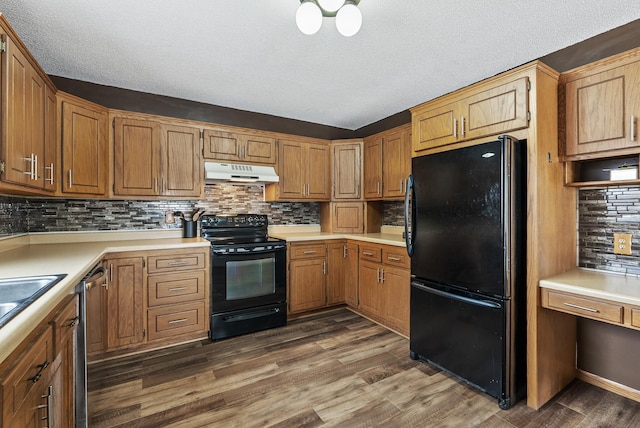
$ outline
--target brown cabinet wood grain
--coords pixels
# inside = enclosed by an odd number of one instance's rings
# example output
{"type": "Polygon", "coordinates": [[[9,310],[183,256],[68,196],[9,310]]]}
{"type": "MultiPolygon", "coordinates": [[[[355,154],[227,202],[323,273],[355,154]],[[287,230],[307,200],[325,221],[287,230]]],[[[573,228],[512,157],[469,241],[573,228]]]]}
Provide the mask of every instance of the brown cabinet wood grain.
{"type": "Polygon", "coordinates": [[[313,143],[288,140],[278,140],[278,172],[280,179],[279,183],[269,184],[265,190],[265,200],[295,200],[326,201],[330,200],[331,193],[330,152],[328,144],[313,143]]]}
{"type": "Polygon", "coordinates": [[[326,266],[327,262],[326,257],[295,260],[291,260],[289,267],[289,280],[291,285],[289,288],[289,311],[293,313],[323,307],[327,305],[326,290],[326,266]]]}
{"type": "Polygon", "coordinates": [[[196,128],[127,117],[114,117],[114,194],[119,195],[182,197],[200,198],[203,191],[203,181],[201,168],[200,141],[200,131],[196,128]]]}
{"type": "Polygon", "coordinates": [[[592,65],[560,76],[565,88],[566,135],[565,154],[568,159],[575,159],[613,156],[620,154],[640,153],[640,147],[637,128],[637,121],[640,114],[640,60],[637,53],[633,56],[623,55],[618,59],[603,61],[601,65],[592,65]]]}
{"type": "Polygon", "coordinates": [[[323,203],[320,207],[321,229],[323,232],[342,233],[364,233],[364,202],[332,202],[330,203],[323,203]]]}
{"type": "Polygon", "coordinates": [[[46,86],[45,94],[44,139],[45,137],[44,153],[41,171],[44,189],[52,192],[57,190],[58,186],[59,175],[57,159],[57,155],[59,151],[57,135],[57,101],[55,93],[49,86],[46,86]]]}
{"type": "Polygon", "coordinates": [[[413,136],[413,152],[419,152],[466,140],[484,137],[528,127],[529,99],[529,79],[525,77],[513,78],[509,76],[502,78],[495,78],[469,89],[463,89],[450,96],[427,103],[412,109],[413,136]],[[442,102],[445,98],[449,102],[442,102]]]}
{"type": "Polygon", "coordinates": [[[106,345],[107,350],[111,350],[138,344],[143,342],[145,338],[145,323],[144,310],[143,257],[133,257],[129,258],[107,259],[109,277],[108,286],[106,287],[107,297],[107,326],[106,345]]]}
{"type": "Polygon", "coordinates": [[[344,273],[345,269],[344,262],[346,251],[345,247],[346,243],[344,240],[339,242],[331,242],[327,244],[327,277],[326,281],[327,295],[327,305],[331,305],[345,302],[345,277],[344,273]]]}
{"type": "Polygon", "coordinates": [[[192,302],[149,308],[148,313],[149,340],[154,340],[168,338],[174,338],[182,335],[202,332],[207,330],[206,323],[210,314],[205,312],[205,304],[203,300],[192,302]]]}
{"type": "Polygon", "coordinates": [[[383,178],[382,174],[383,162],[383,141],[382,137],[376,136],[364,138],[363,149],[363,175],[364,187],[363,191],[365,199],[374,199],[382,197],[383,185],[383,178]]]}
{"type": "Polygon", "coordinates": [[[369,199],[396,199],[404,197],[407,179],[411,169],[411,130],[408,124],[368,137],[364,139],[364,198],[369,199]]]}
{"type": "Polygon", "coordinates": [[[190,302],[194,300],[205,300],[205,288],[208,284],[204,270],[191,271],[159,275],[150,275],[148,278],[148,307],[186,302],[190,302]]]}
{"type": "Polygon", "coordinates": [[[276,163],[277,152],[276,147],[276,139],[270,136],[263,135],[238,133],[217,129],[204,129],[204,158],[223,161],[243,162],[242,163],[271,165],[276,163]]]}
{"type": "Polygon", "coordinates": [[[358,245],[351,241],[346,241],[345,245],[343,266],[345,302],[352,307],[358,307],[358,290],[359,282],[358,277],[359,273],[358,268],[358,245]]]}
{"type": "Polygon", "coordinates": [[[332,143],[333,189],[332,199],[337,200],[352,200],[361,198],[362,162],[362,142],[352,142],[348,143],[332,143]]]}
{"type": "Polygon", "coordinates": [[[106,196],[108,179],[108,126],[106,109],[62,94],[60,106],[62,118],[62,172],[61,176],[63,193],[82,195],[99,196],[106,196]]]}

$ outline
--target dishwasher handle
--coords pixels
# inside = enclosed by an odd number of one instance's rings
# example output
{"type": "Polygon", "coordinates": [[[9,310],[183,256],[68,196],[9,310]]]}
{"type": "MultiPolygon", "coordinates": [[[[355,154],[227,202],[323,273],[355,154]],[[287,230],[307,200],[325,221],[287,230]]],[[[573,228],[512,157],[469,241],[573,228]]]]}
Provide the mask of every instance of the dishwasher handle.
{"type": "Polygon", "coordinates": [[[86,279],[84,280],[86,289],[90,289],[103,278],[106,277],[107,271],[102,265],[98,265],[85,277],[86,279]]]}

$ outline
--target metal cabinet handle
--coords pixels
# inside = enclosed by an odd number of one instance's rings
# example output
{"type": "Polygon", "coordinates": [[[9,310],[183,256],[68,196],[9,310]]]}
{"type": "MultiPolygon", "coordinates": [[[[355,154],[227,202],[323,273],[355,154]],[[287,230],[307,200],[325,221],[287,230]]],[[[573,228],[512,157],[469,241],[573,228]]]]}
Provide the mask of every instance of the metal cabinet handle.
{"type": "Polygon", "coordinates": [[[345,244],[343,247],[343,258],[347,258],[347,247],[345,244]]]}
{"type": "Polygon", "coordinates": [[[188,320],[185,318],[181,318],[183,319],[179,319],[168,321],[168,324],[175,324],[185,322],[188,320]]]}
{"type": "Polygon", "coordinates": [[[384,269],[381,269],[381,283],[384,283],[385,279],[384,276],[385,272],[384,269]]]}
{"type": "Polygon", "coordinates": [[[326,275],[327,273],[327,262],[325,261],[323,261],[323,274],[326,275]]]}
{"type": "Polygon", "coordinates": [[[30,166],[29,171],[24,171],[23,173],[27,175],[29,175],[32,180],[35,180],[35,164],[36,162],[35,155],[32,153],[30,157],[22,158],[26,161],[30,163],[30,166]]]}
{"type": "Polygon", "coordinates": [[[38,159],[37,155],[33,154],[34,160],[34,172],[33,177],[32,175],[33,180],[38,180],[38,159]]]}
{"type": "Polygon", "coordinates": [[[630,141],[635,141],[635,116],[633,115],[631,115],[630,120],[630,141]]]}
{"type": "Polygon", "coordinates": [[[387,256],[388,260],[395,261],[401,261],[401,258],[397,257],[388,256],[388,258],[387,256]]]}
{"type": "Polygon", "coordinates": [[[362,254],[366,256],[373,256],[373,253],[365,251],[363,251],[362,254]]]}
{"type": "Polygon", "coordinates": [[[52,186],[54,183],[54,164],[50,162],[50,166],[45,166],[45,170],[50,170],[50,178],[45,179],[45,181],[49,181],[49,182],[52,186]]]}
{"type": "Polygon", "coordinates": [[[303,254],[312,254],[316,253],[316,250],[305,250],[304,249],[303,254]]]}
{"type": "Polygon", "coordinates": [[[377,194],[380,194],[380,183],[378,180],[377,185],[377,194]]]}
{"type": "Polygon", "coordinates": [[[178,291],[185,290],[188,288],[186,287],[175,287],[173,288],[169,288],[168,291],[178,291]]]}
{"type": "Polygon", "coordinates": [[[158,181],[157,177],[154,177],[154,193],[158,193],[158,181]]]}
{"type": "Polygon", "coordinates": [[[73,184],[72,177],[72,171],[73,170],[69,169],[68,174],[69,188],[71,188],[73,184]]]}
{"type": "Polygon", "coordinates": [[[380,268],[377,268],[377,283],[380,283],[380,268]]]}
{"type": "Polygon", "coordinates": [[[455,117],[453,120],[453,137],[456,138],[457,138],[457,120],[455,117]]]}
{"type": "Polygon", "coordinates": [[[564,302],[564,305],[569,307],[582,310],[593,313],[598,313],[599,311],[595,309],[578,305],[573,304],[564,302]]]}
{"type": "Polygon", "coordinates": [[[71,319],[69,323],[68,322],[67,327],[71,328],[75,327],[79,320],[79,316],[75,316],[75,317],[71,319]]]}
{"type": "Polygon", "coordinates": [[[465,119],[463,115],[460,120],[461,120],[461,130],[460,128],[461,137],[464,137],[465,135],[465,119]]]}

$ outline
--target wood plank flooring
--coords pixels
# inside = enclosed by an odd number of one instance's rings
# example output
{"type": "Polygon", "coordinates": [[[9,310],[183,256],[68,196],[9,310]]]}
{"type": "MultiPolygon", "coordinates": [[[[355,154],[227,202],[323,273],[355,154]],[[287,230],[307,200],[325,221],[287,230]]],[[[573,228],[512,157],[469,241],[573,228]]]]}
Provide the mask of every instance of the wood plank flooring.
{"type": "Polygon", "coordinates": [[[346,309],[338,309],[291,321],[288,326],[216,342],[205,341],[89,365],[89,427],[317,427],[321,426],[370,427],[625,427],[640,426],[640,404],[577,380],[539,411],[528,409],[523,401],[506,411],[500,410],[496,400],[471,388],[429,365],[410,360],[408,340],[346,309]]]}

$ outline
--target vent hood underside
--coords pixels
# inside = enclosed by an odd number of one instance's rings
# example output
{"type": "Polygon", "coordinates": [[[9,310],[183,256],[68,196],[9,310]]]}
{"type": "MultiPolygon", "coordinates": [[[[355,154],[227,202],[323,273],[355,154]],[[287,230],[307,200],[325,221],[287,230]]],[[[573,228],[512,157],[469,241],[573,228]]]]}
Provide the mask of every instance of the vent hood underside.
{"type": "Polygon", "coordinates": [[[205,183],[222,183],[241,184],[270,183],[279,182],[279,178],[275,171],[274,167],[270,166],[255,165],[222,163],[216,162],[205,162],[205,183]]]}

